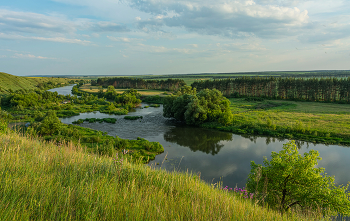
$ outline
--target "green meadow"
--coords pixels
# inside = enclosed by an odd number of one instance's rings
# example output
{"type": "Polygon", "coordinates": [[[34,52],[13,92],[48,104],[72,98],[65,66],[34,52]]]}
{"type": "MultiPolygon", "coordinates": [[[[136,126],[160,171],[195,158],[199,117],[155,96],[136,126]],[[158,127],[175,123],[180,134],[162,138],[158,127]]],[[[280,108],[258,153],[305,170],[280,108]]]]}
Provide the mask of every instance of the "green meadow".
{"type": "MultiPolygon", "coordinates": [[[[349,145],[350,133],[350,106],[346,104],[341,104],[314,102],[300,102],[279,100],[248,101],[244,98],[230,98],[231,105],[230,106],[234,118],[232,126],[220,127],[223,130],[246,134],[270,135],[276,137],[291,138],[314,142],[333,144],[340,144],[349,145]]],[[[214,127],[216,126],[204,125],[206,127],[214,127]]]]}

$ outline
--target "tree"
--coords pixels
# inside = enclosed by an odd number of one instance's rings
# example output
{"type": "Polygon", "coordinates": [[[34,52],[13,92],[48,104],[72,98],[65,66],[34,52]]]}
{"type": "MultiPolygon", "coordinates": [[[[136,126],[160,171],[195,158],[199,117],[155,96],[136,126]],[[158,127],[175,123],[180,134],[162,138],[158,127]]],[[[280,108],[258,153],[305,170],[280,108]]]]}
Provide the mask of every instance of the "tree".
{"type": "Polygon", "coordinates": [[[201,124],[205,122],[218,122],[221,124],[226,125],[232,123],[233,117],[232,113],[230,109],[230,101],[223,96],[221,92],[215,89],[209,90],[210,89],[205,89],[197,93],[195,88],[192,89],[190,86],[184,86],[178,90],[176,96],[167,96],[164,101],[163,112],[163,117],[172,117],[180,121],[184,121],[188,124],[193,125],[197,125],[201,124]]]}
{"type": "Polygon", "coordinates": [[[271,207],[277,209],[282,213],[286,212],[292,208],[299,209],[304,212],[307,210],[318,211],[322,211],[323,215],[337,215],[337,213],[348,215],[350,214],[350,203],[349,198],[350,194],[347,191],[349,184],[345,186],[335,186],[334,181],[334,177],[327,176],[324,168],[317,168],[318,160],[321,160],[317,151],[311,150],[303,156],[299,154],[298,149],[294,141],[283,145],[283,149],[278,153],[274,152],[270,153],[272,158],[269,162],[265,156],[264,161],[264,166],[259,165],[251,161],[251,172],[248,177],[247,186],[249,193],[255,193],[256,198],[261,202],[265,202],[271,207]]]}
{"type": "Polygon", "coordinates": [[[52,135],[59,132],[62,127],[62,124],[58,117],[56,116],[56,112],[52,110],[49,110],[44,118],[39,125],[39,126],[38,130],[41,135],[52,135]]]}

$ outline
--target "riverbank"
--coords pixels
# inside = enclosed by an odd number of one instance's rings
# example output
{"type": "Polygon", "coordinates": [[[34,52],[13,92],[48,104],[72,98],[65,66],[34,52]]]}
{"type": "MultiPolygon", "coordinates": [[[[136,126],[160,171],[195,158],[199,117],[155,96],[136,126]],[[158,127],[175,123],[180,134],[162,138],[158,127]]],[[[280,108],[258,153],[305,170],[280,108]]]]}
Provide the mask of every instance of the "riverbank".
{"type": "Polygon", "coordinates": [[[290,139],[296,139],[304,141],[316,143],[350,145],[350,106],[346,104],[339,104],[312,102],[297,102],[291,101],[269,100],[256,101],[242,98],[230,98],[231,105],[230,106],[234,120],[232,125],[225,126],[209,123],[201,125],[202,127],[222,130],[240,134],[262,135],[290,139]]]}
{"type": "Polygon", "coordinates": [[[249,200],[241,198],[237,195],[216,188],[205,183],[195,176],[188,174],[175,172],[169,173],[163,170],[158,170],[142,165],[131,164],[120,158],[114,159],[87,153],[82,147],[71,144],[58,146],[51,143],[47,143],[31,138],[23,137],[11,131],[6,134],[0,134],[1,151],[0,160],[0,182],[0,214],[3,219],[22,220],[46,220],[50,219],[61,220],[71,219],[78,220],[214,220],[261,220],[262,216],[266,220],[297,220],[306,219],[293,214],[282,216],[276,212],[257,206],[249,200]]]}

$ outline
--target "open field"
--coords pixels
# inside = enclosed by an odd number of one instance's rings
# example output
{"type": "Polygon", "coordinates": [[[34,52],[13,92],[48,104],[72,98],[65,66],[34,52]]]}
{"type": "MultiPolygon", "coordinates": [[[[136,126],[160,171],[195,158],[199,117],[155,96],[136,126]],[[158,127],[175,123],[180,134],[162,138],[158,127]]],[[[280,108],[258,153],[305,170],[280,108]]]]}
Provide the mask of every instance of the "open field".
{"type": "MultiPolygon", "coordinates": [[[[164,96],[168,95],[169,92],[162,91],[158,90],[137,89],[138,93],[139,93],[143,96],[154,96],[158,95],[160,96],[164,96]]],[[[78,88],[82,91],[85,92],[94,93],[98,93],[99,91],[99,87],[97,86],[91,86],[91,84],[85,84],[78,88]]],[[[120,94],[129,89],[115,89],[117,93],[118,93],[120,94]]],[[[108,90],[104,88],[103,91],[105,92],[108,90]]]]}
{"type": "Polygon", "coordinates": [[[0,93],[7,92],[11,89],[13,91],[15,91],[21,89],[33,89],[37,88],[36,86],[40,84],[51,82],[57,85],[58,83],[62,84],[66,84],[73,79],[67,78],[58,78],[38,77],[23,77],[11,75],[6,73],[0,72],[0,93]]]}
{"type": "Polygon", "coordinates": [[[291,130],[300,130],[300,132],[307,131],[327,137],[332,135],[340,137],[350,137],[350,105],[344,104],[321,103],[317,102],[300,102],[276,100],[255,101],[247,101],[243,98],[230,98],[231,104],[231,109],[234,116],[234,124],[240,124],[253,125],[268,128],[270,129],[283,128],[291,130]]]}
{"type": "Polygon", "coordinates": [[[131,164],[120,158],[115,159],[89,154],[82,148],[71,144],[59,146],[49,143],[44,143],[36,139],[23,137],[13,132],[5,134],[0,134],[0,212],[2,219],[7,220],[263,220],[303,220],[294,214],[281,216],[277,213],[255,205],[248,199],[244,199],[230,192],[214,188],[200,180],[197,176],[177,172],[171,173],[139,164],[131,164]]]}

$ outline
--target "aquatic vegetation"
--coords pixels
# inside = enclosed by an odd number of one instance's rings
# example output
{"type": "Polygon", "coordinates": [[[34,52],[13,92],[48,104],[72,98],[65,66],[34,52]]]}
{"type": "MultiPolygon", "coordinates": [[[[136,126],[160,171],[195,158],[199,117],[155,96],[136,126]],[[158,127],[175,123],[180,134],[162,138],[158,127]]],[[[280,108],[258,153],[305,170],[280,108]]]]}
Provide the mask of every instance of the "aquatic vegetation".
{"type": "Polygon", "coordinates": [[[94,123],[96,122],[103,123],[101,122],[112,123],[116,123],[117,119],[113,118],[88,118],[84,119],[80,119],[76,121],[71,122],[74,124],[80,124],[84,122],[94,123]]]}
{"type": "Polygon", "coordinates": [[[128,120],[132,120],[143,119],[143,116],[125,116],[124,119],[128,120]]]}

